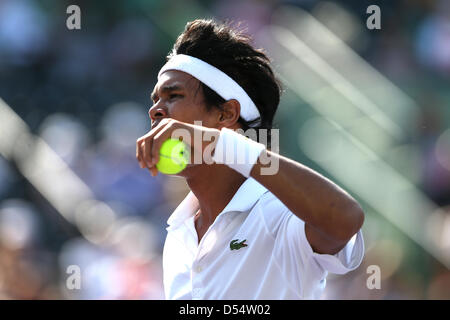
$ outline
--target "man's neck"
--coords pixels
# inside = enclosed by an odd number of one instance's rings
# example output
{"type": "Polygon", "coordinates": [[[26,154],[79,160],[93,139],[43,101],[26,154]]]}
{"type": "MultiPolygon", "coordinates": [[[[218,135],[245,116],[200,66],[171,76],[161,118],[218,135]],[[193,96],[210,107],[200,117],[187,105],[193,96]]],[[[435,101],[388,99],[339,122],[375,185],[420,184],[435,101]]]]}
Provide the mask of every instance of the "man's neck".
{"type": "Polygon", "coordinates": [[[192,167],[189,174],[186,178],[187,184],[198,200],[201,214],[200,216],[201,224],[207,226],[211,225],[220,212],[223,210],[233,197],[246,178],[232,169],[224,165],[214,164],[216,165],[200,165],[196,167],[192,167]]]}

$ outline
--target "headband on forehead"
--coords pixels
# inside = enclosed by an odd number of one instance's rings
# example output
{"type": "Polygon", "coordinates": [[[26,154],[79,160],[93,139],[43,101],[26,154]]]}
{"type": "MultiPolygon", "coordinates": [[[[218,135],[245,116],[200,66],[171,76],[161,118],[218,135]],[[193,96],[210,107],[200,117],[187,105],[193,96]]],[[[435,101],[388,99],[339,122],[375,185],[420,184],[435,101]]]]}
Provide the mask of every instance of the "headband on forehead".
{"type": "MultiPolygon", "coordinates": [[[[217,68],[197,58],[187,55],[179,54],[172,57],[161,69],[158,74],[158,80],[162,73],[168,70],[177,70],[185,72],[193,76],[213,90],[219,95],[226,100],[235,99],[240,103],[240,116],[247,121],[252,121],[260,118],[260,114],[255,104],[242,87],[229,76],[217,68]]],[[[259,122],[253,125],[254,126],[259,125],[259,122]]]]}

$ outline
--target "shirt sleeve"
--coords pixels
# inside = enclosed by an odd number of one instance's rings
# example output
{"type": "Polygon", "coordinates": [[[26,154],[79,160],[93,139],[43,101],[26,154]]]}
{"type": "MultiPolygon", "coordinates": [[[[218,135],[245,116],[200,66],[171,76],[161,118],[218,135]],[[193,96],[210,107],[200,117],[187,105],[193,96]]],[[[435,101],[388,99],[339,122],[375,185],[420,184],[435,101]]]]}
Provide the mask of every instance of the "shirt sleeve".
{"type": "MultiPolygon", "coordinates": [[[[362,230],[359,230],[347,243],[344,248],[334,255],[328,254],[321,254],[314,252],[309,242],[306,237],[305,228],[305,222],[296,217],[290,222],[298,227],[293,227],[288,229],[297,229],[299,246],[302,246],[305,251],[307,256],[311,256],[313,260],[325,270],[331,273],[338,274],[345,274],[357,268],[361,263],[364,256],[364,242],[362,234],[362,230]]],[[[291,235],[294,240],[296,235],[291,235]]]]}
{"type": "Polygon", "coordinates": [[[325,279],[328,273],[344,274],[357,268],[361,263],[364,256],[364,243],[361,229],[356,233],[339,252],[333,255],[327,254],[321,254],[314,252],[305,234],[305,222],[299,218],[294,214],[276,198],[269,193],[263,199],[260,205],[260,209],[268,232],[274,239],[273,256],[282,273],[286,275],[287,283],[292,286],[293,290],[300,288],[297,292],[302,297],[318,297],[323,289],[326,283],[325,279]]]}

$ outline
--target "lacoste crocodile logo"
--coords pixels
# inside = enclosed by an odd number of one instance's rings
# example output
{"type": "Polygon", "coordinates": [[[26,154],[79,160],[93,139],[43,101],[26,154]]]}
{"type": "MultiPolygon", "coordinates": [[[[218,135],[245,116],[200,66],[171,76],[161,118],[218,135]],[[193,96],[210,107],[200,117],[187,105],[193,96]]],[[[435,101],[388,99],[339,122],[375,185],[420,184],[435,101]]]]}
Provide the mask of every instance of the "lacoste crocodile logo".
{"type": "Polygon", "coordinates": [[[249,245],[245,244],[246,240],[246,239],[240,242],[237,242],[240,240],[236,239],[230,242],[230,249],[233,250],[238,250],[243,247],[247,247],[249,245]]]}

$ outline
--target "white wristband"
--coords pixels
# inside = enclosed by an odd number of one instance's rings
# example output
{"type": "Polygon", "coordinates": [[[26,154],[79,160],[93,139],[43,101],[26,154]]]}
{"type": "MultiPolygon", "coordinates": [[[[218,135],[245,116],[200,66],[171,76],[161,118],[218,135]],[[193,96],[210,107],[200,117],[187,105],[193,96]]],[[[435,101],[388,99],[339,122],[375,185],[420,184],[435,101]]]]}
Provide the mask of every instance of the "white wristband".
{"type": "Polygon", "coordinates": [[[262,151],[265,150],[265,146],[262,144],[254,141],[230,129],[222,128],[214,152],[212,159],[215,162],[219,164],[225,164],[240,173],[245,177],[249,177],[252,169],[262,151]]]}

